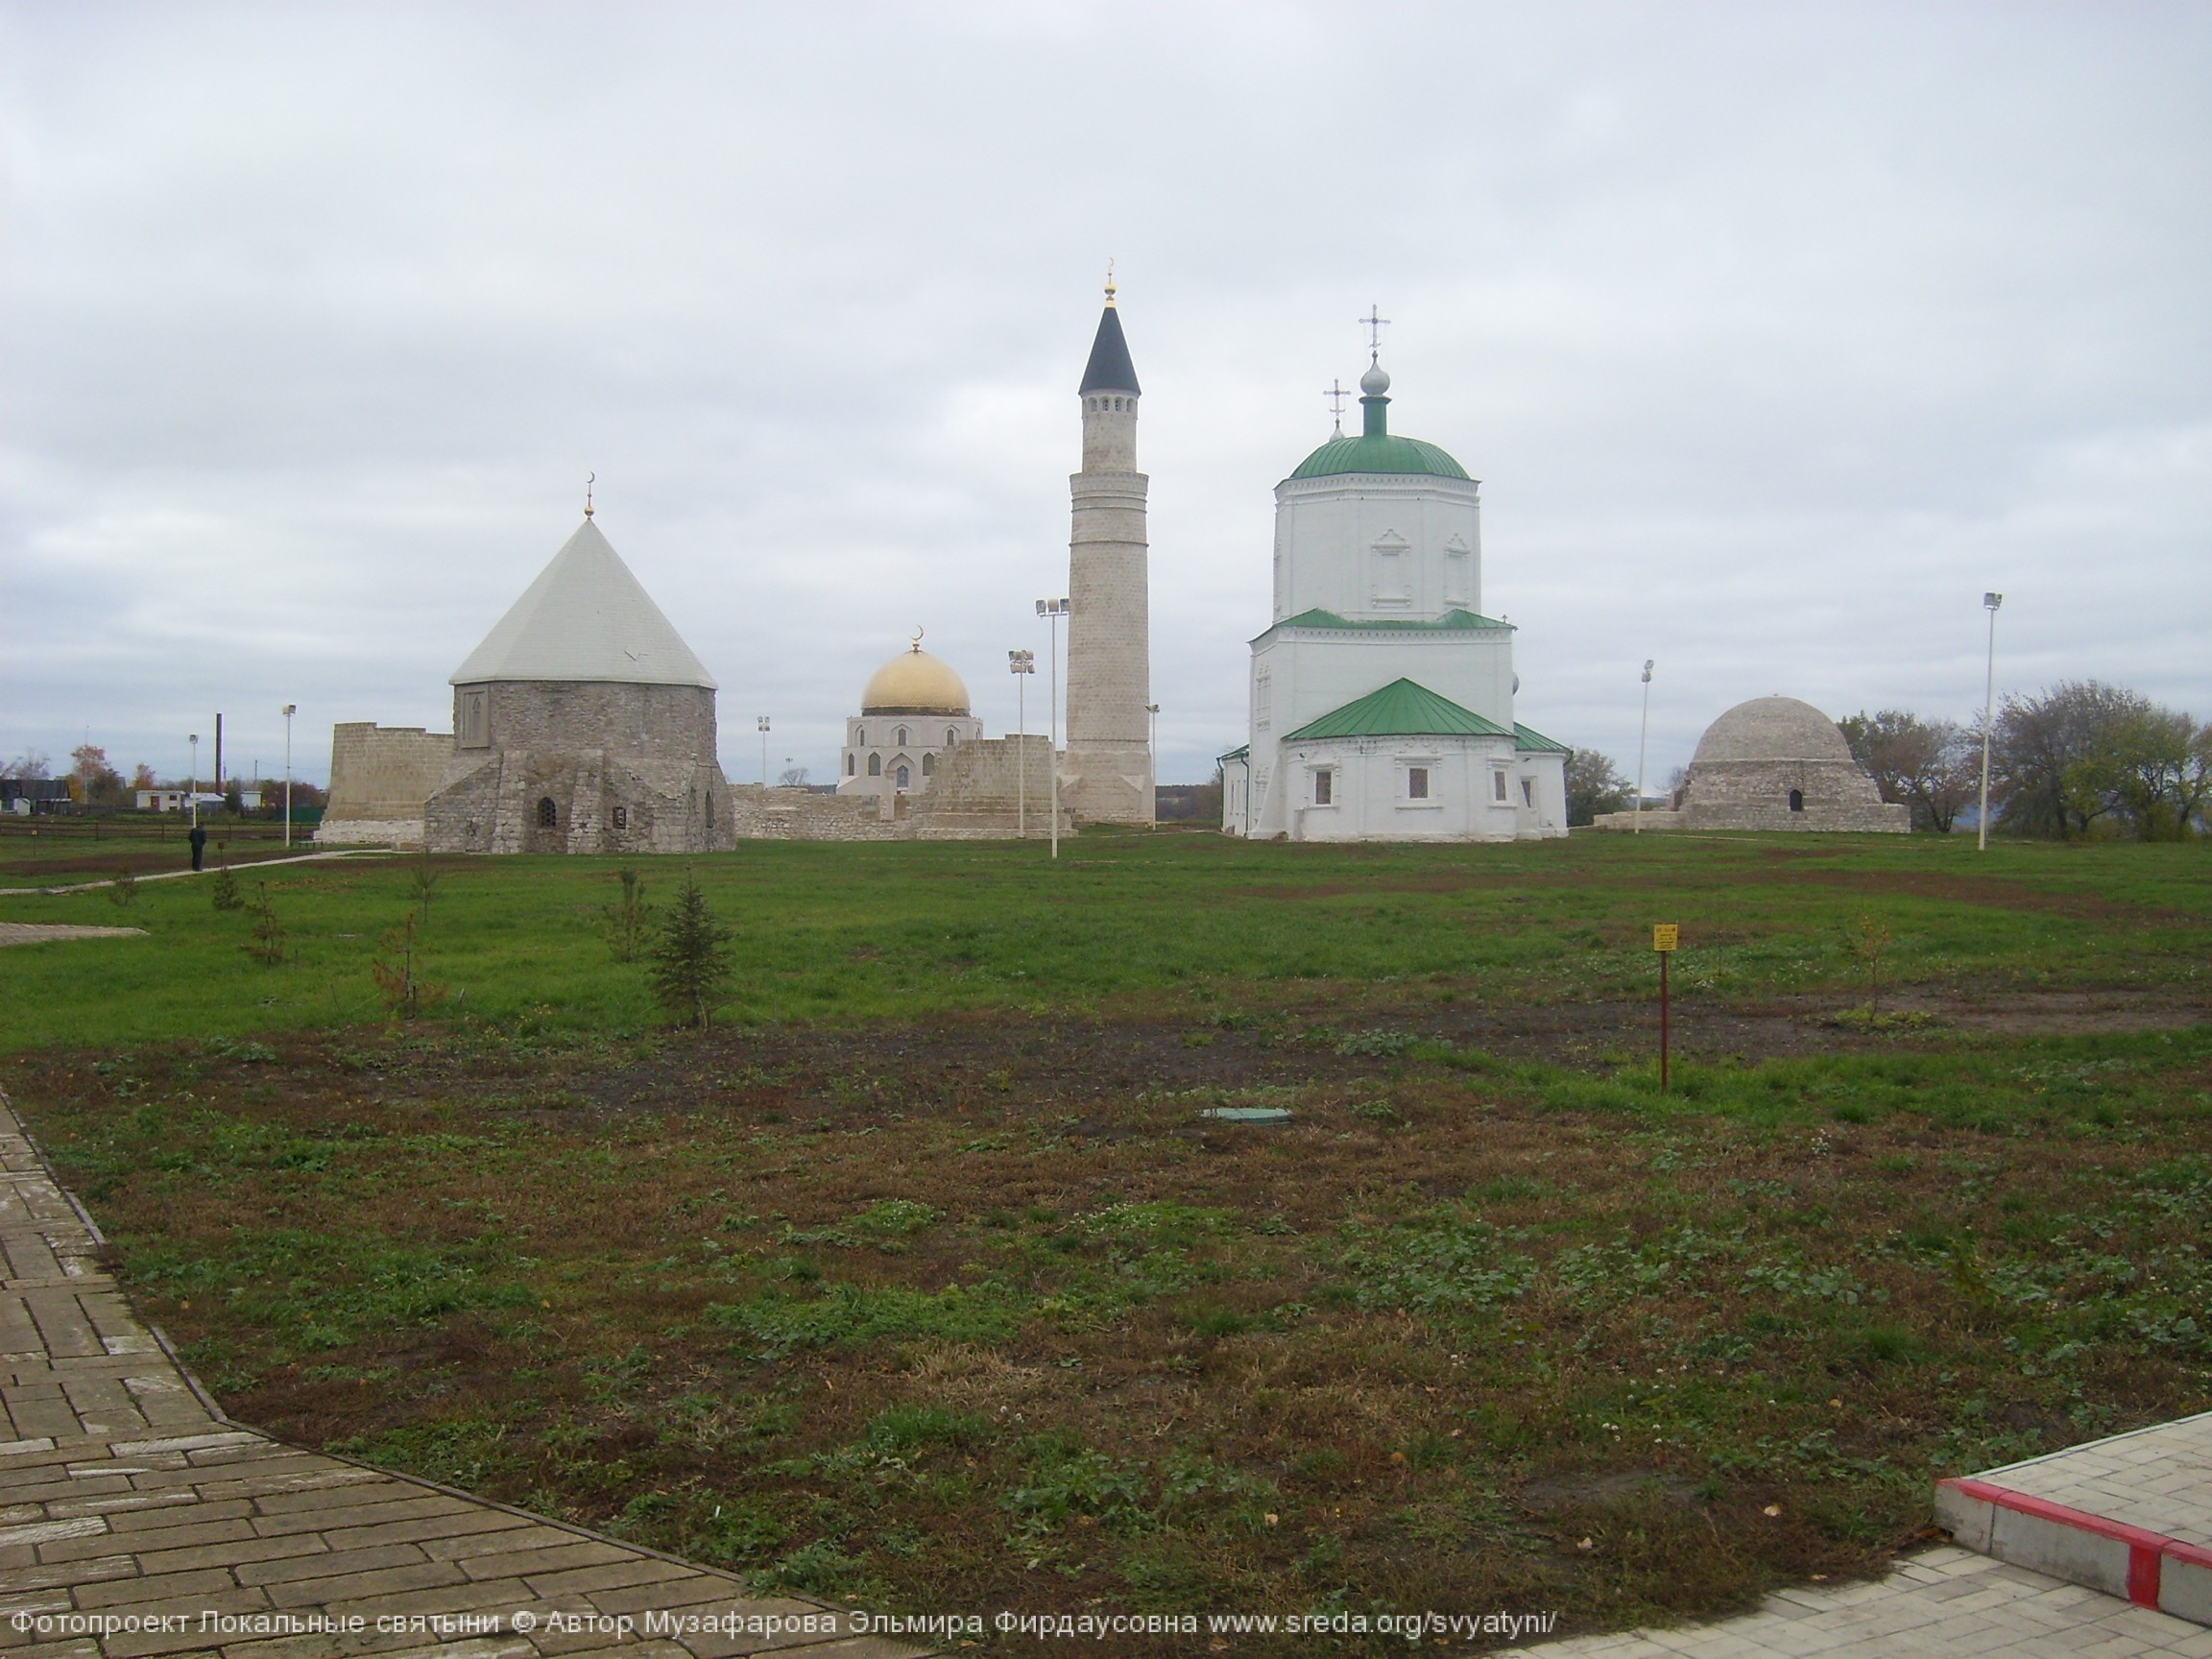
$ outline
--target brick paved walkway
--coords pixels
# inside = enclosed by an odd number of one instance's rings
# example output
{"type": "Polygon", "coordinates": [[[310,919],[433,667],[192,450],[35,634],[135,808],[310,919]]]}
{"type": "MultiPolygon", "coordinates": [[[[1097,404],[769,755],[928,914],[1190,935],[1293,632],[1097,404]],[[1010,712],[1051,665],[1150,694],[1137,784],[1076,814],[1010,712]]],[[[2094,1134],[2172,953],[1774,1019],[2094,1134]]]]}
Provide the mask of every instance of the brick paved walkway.
{"type": "Polygon", "coordinates": [[[854,1636],[844,1617],[808,1600],[755,1598],[733,1577],[434,1486],[288,1446],[221,1418],[132,1310],[98,1262],[99,1234],[53,1180],[0,1095],[0,1649],[14,1659],[219,1652],[228,1659],[301,1659],[362,1652],[449,1654],[464,1659],[580,1652],[692,1657],[783,1651],[798,1659],[902,1659],[922,1649],[876,1635],[854,1636]]]}

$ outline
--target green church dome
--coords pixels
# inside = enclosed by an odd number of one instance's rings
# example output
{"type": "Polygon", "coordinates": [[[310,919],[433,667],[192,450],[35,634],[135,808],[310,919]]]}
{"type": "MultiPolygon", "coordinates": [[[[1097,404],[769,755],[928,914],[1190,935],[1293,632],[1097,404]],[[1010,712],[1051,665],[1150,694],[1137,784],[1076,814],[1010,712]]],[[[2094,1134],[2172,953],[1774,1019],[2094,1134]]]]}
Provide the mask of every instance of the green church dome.
{"type": "Polygon", "coordinates": [[[1354,438],[1338,435],[1312,451],[1289,476],[1292,480],[1349,474],[1415,474],[1471,481],[1467,472],[1450,454],[1435,445],[1387,432],[1388,374],[1376,363],[1360,380],[1363,431],[1354,438]]]}
{"type": "Polygon", "coordinates": [[[1294,479],[1356,473],[1423,474],[1464,480],[1470,477],[1458,462],[1441,447],[1417,439],[1387,435],[1334,438],[1318,447],[1289,475],[1294,479]]]}

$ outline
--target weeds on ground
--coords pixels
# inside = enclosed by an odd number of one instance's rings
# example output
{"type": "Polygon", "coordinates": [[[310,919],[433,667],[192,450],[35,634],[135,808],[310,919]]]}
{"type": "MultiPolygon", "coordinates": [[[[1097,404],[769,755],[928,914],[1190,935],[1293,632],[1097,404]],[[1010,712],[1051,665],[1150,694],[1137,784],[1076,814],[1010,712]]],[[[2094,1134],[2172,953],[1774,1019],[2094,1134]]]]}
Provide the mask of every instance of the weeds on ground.
{"type": "Polygon", "coordinates": [[[651,932],[653,907],[644,898],[644,883],[636,868],[624,865],[617,873],[620,894],[601,909],[601,928],[616,962],[632,963],[645,950],[651,932]]]}
{"type": "Polygon", "coordinates": [[[408,915],[400,926],[387,931],[382,941],[382,954],[371,963],[370,974],[389,1012],[397,1018],[412,1019],[445,999],[446,988],[424,979],[421,972],[421,947],[418,943],[416,916],[408,915]]]}

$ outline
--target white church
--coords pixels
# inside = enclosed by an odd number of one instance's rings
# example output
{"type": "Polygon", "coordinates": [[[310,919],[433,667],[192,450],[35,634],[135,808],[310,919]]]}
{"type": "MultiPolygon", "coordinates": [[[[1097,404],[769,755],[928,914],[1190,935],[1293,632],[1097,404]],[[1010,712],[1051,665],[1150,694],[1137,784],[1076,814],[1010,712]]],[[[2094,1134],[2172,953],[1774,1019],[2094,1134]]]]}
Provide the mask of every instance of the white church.
{"type": "Polygon", "coordinates": [[[1482,614],[1479,484],[1442,447],[1388,432],[1389,378],[1375,356],[1361,382],[1362,432],[1323,443],[1277,489],[1272,624],[1251,642],[1248,742],[1222,757],[1224,830],[1271,839],[1504,841],[1567,835],[1564,767],[1569,748],[1514,721],[1513,626],[1482,614]]]}

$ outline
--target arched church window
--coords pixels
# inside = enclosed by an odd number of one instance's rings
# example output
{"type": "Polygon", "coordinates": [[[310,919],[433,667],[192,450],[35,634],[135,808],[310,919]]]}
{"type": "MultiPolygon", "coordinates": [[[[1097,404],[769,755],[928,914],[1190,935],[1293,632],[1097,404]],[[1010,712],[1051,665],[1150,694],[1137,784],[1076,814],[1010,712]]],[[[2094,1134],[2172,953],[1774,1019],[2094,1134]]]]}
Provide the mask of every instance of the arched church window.
{"type": "Polygon", "coordinates": [[[1804,802],[1802,790],[1793,788],[1789,793],[1789,810],[1793,813],[1801,813],[1804,809],[1804,802]]]}
{"type": "Polygon", "coordinates": [[[895,782],[898,788],[906,790],[910,785],[910,777],[909,768],[904,765],[898,766],[895,782]]]}
{"type": "Polygon", "coordinates": [[[908,730],[904,728],[900,728],[896,730],[895,742],[900,746],[905,746],[909,741],[908,730]]]}
{"type": "Polygon", "coordinates": [[[556,804],[550,796],[541,798],[537,807],[537,821],[540,828],[556,828],[558,823],[558,811],[556,804]]]}
{"type": "Polygon", "coordinates": [[[958,741],[958,734],[956,729],[948,729],[945,741],[947,747],[956,746],[958,741]]]}
{"type": "Polygon", "coordinates": [[[849,777],[856,775],[856,767],[857,763],[856,757],[849,754],[846,758],[846,772],[849,777]]]}
{"type": "Polygon", "coordinates": [[[855,730],[854,741],[856,747],[865,746],[868,741],[864,728],[855,730]]]}
{"type": "Polygon", "coordinates": [[[921,768],[924,776],[934,776],[934,754],[926,752],[922,757],[921,768]]]}
{"type": "Polygon", "coordinates": [[[881,777],[881,758],[879,755],[870,755],[868,764],[868,775],[872,777],[881,777]]]}

